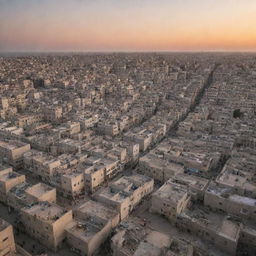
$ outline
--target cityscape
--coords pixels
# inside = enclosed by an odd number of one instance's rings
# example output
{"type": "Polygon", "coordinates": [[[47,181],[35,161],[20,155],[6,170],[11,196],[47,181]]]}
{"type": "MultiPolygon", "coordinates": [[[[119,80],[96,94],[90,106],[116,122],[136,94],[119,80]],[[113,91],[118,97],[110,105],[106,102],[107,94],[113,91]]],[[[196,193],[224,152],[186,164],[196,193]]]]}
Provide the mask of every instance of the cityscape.
{"type": "MultiPolygon", "coordinates": [[[[204,48],[200,51],[189,48],[182,50],[163,49],[153,50],[144,46],[140,49],[131,47],[129,51],[103,43],[99,49],[80,49],[74,40],[72,51],[45,44],[43,49],[34,41],[33,47],[28,49],[23,42],[18,43],[15,35],[7,37],[5,33],[9,23],[0,34],[0,116],[0,256],[251,256],[256,256],[256,53],[245,47],[239,51],[204,48]]],[[[7,15],[8,11],[20,4],[16,0],[8,4],[5,0],[0,3],[0,14],[7,15]]],[[[74,1],[76,6],[84,6],[83,1],[74,1]]],[[[63,6],[69,6],[64,0],[63,6]]]]}

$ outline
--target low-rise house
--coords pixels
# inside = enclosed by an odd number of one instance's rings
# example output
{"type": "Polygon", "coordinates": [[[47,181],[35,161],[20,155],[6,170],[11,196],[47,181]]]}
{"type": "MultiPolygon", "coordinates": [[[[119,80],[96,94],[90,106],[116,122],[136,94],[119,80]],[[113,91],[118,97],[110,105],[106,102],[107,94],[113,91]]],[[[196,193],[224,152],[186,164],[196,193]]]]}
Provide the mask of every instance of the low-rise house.
{"type": "Polygon", "coordinates": [[[73,248],[81,255],[86,255],[91,256],[100,246],[107,238],[111,230],[111,226],[110,222],[101,220],[93,217],[82,219],[76,219],[70,223],[65,227],[67,243],[73,248]]]}
{"type": "Polygon", "coordinates": [[[32,203],[40,201],[47,201],[51,203],[55,203],[56,201],[56,188],[50,187],[50,186],[43,183],[39,183],[37,184],[32,186],[26,189],[25,194],[26,192],[27,199],[29,203],[32,203]]]}
{"type": "Polygon", "coordinates": [[[72,210],[68,211],[57,205],[47,202],[39,202],[29,206],[25,207],[21,209],[21,220],[27,233],[34,237],[47,247],[55,251],[63,245],[66,234],[65,233],[65,228],[68,224],[72,222],[73,219],[72,214],[72,210]]]}
{"type": "Polygon", "coordinates": [[[115,136],[119,134],[119,127],[117,122],[115,122],[109,121],[111,122],[105,121],[107,122],[99,122],[97,125],[97,130],[98,132],[106,135],[115,136]]]}
{"type": "Polygon", "coordinates": [[[98,202],[90,200],[77,207],[74,211],[74,216],[80,219],[81,219],[92,216],[93,217],[97,217],[97,218],[109,221],[111,221],[111,225],[113,229],[114,228],[119,224],[120,218],[119,214],[116,210],[111,207],[109,207],[99,202],[98,202]]]}
{"type": "Polygon", "coordinates": [[[129,218],[125,221],[121,222],[111,240],[111,247],[113,252],[113,256],[165,256],[193,256],[193,246],[186,242],[172,237],[168,234],[164,233],[144,227],[142,229],[141,225],[140,220],[136,218],[129,218]]]}
{"type": "Polygon", "coordinates": [[[92,193],[101,185],[115,176],[121,171],[121,168],[120,161],[118,160],[107,158],[102,158],[95,156],[94,156],[87,158],[84,162],[79,165],[79,170],[80,170],[84,173],[85,183],[85,190],[92,193]]]}
{"type": "Polygon", "coordinates": [[[33,174],[38,176],[44,180],[45,179],[47,180],[49,176],[52,176],[55,170],[60,167],[61,163],[60,160],[40,151],[34,150],[32,150],[24,154],[23,159],[24,164],[24,168],[32,172],[33,174]]]}
{"type": "Polygon", "coordinates": [[[13,171],[11,167],[8,167],[0,166],[0,201],[1,201],[5,203],[6,202],[7,194],[12,188],[19,184],[21,184],[25,182],[25,175],[23,175],[13,171]]]}
{"type": "Polygon", "coordinates": [[[187,185],[174,183],[170,180],[169,180],[161,187],[155,192],[153,193],[150,211],[156,213],[160,214],[164,216],[169,220],[172,222],[176,221],[178,215],[184,211],[190,202],[191,197],[189,194],[187,185]]]}
{"type": "Polygon", "coordinates": [[[184,173],[180,173],[169,179],[174,183],[181,184],[186,186],[188,187],[188,191],[192,199],[195,200],[203,201],[204,199],[205,192],[208,186],[210,181],[207,179],[202,177],[191,175],[189,175],[184,173]]]}
{"type": "Polygon", "coordinates": [[[117,226],[120,220],[119,213],[115,210],[111,208],[105,206],[101,203],[89,200],[78,207],[74,210],[75,221],[68,225],[66,229],[67,237],[67,242],[81,254],[92,255],[101,245],[107,238],[110,234],[113,229],[117,226]]]}
{"type": "Polygon", "coordinates": [[[255,220],[256,218],[256,199],[243,196],[235,194],[235,190],[229,187],[223,187],[213,182],[211,182],[205,193],[204,200],[204,205],[209,207],[212,210],[225,212],[229,214],[243,219],[245,218],[255,220]]]}
{"type": "Polygon", "coordinates": [[[242,196],[251,197],[256,197],[256,185],[254,179],[255,179],[255,175],[253,171],[251,171],[244,166],[246,163],[246,159],[241,159],[237,158],[237,159],[232,158],[227,161],[227,162],[223,169],[216,179],[216,181],[219,185],[219,186],[232,188],[234,191],[234,193],[242,196]]]}
{"type": "Polygon", "coordinates": [[[138,172],[144,175],[146,175],[153,178],[158,181],[163,182],[165,182],[171,178],[179,173],[183,173],[184,172],[184,168],[183,166],[169,161],[161,158],[160,156],[152,153],[149,153],[139,159],[139,167],[138,172]]]}
{"type": "Polygon", "coordinates": [[[0,156],[3,160],[5,162],[13,166],[14,167],[18,168],[22,167],[23,161],[23,156],[26,152],[30,151],[30,144],[27,144],[19,141],[15,141],[11,140],[12,141],[0,141],[0,156]]]}
{"type": "Polygon", "coordinates": [[[12,256],[16,255],[16,248],[14,238],[12,225],[9,224],[9,223],[4,220],[0,218],[0,255],[3,256],[12,256]]]}
{"type": "Polygon", "coordinates": [[[85,186],[84,173],[80,171],[75,167],[73,168],[69,168],[58,174],[58,175],[60,179],[60,190],[63,192],[64,196],[71,196],[73,197],[82,194],[85,190],[85,186]]]}
{"type": "Polygon", "coordinates": [[[12,188],[7,194],[7,205],[12,209],[17,210],[15,211],[20,211],[20,209],[28,205],[29,204],[29,200],[28,200],[26,191],[29,187],[33,186],[29,183],[26,182],[19,184],[12,188]]]}
{"type": "Polygon", "coordinates": [[[125,176],[112,183],[106,188],[99,192],[94,195],[95,199],[98,201],[114,207],[118,210],[121,219],[124,219],[145,196],[149,194],[153,191],[154,181],[153,179],[146,176],[135,174],[131,176],[125,176]]]}
{"type": "Polygon", "coordinates": [[[210,213],[203,209],[198,208],[191,210],[187,210],[178,216],[176,224],[182,231],[186,231],[202,238],[203,239],[212,243],[217,247],[230,255],[236,255],[236,252],[242,228],[241,224],[230,220],[226,217],[222,215],[218,215],[213,213],[210,213]]]}

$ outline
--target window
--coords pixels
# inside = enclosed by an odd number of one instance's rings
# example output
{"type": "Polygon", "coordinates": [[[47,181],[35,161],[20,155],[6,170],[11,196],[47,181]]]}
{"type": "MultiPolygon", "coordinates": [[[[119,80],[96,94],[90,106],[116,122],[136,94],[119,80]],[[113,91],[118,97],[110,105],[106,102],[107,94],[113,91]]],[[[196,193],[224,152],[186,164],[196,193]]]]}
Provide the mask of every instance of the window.
{"type": "Polygon", "coordinates": [[[3,243],[4,242],[8,240],[8,237],[7,237],[3,239],[3,243]]]}

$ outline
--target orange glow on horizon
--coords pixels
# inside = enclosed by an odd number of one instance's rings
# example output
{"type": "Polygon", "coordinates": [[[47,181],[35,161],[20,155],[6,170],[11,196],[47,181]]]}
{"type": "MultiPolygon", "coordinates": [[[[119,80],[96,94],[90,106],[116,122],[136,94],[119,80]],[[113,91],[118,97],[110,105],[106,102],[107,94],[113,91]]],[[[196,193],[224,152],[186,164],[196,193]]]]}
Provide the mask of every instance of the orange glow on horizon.
{"type": "MultiPolygon", "coordinates": [[[[53,50],[68,51],[127,50],[158,51],[180,51],[221,50],[234,51],[232,50],[256,51],[256,21],[255,17],[256,9],[256,1],[244,0],[251,4],[251,8],[240,0],[236,0],[241,6],[231,5],[229,0],[227,0],[227,10],[217,7],[222,4],[217,0],[205,0],[212,9],[209,9],[201,11],[193,5],[193,0],[187,0],[195,10],[185,10],[181,8],[183,6],[175,6],[176,9],[180,8],[180,12],[174,11],[169,13],[168,8],[164,9],[157,5],[139,9],[132,6],[128,10],[118,9],[118,7],[99,10],[94,7],[90,11],[85,5],[81,5],[81,10],[75,8],[75,12],[69,12],[65,9],[54,12],[46,12],[45,16],[37,16],[37,12],[42,10],[34,10],[37,6],[27,10],[21,10],[19,15],[12,14],[6,17],[4,21],[0,19],[0,51],[15,50],[36,50],[49,51],[53,50]],[[153,8],[160,8],[158,12],[153,8]],[[82,12],[87,12],[87,16],[82,12]]],[[[173,7],[164,0],[160,0],[168,6],[173,7]]],[[[73,7],[78,7],[76,3],[73,7]]],[[[66,7],[68,10],[68,2],[66,7]]]]}

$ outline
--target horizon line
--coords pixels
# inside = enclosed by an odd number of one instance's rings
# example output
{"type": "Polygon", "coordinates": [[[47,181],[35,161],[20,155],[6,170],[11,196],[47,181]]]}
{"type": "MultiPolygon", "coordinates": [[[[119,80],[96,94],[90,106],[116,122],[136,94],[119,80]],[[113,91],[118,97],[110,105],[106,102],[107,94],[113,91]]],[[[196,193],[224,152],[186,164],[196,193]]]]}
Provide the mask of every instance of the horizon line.
{"type": "Polygon", "coordinates": [[[51,50],[47,51],[43,50],[42,51],[38,50],[28,50],[16,51],[10,50],[12,51],[0,51],[0,55],[17,54],[69,54],[100,54],[98,53],[105,54],[126,53],[256,53],[256,50],[85,50],[51,50]]]}

